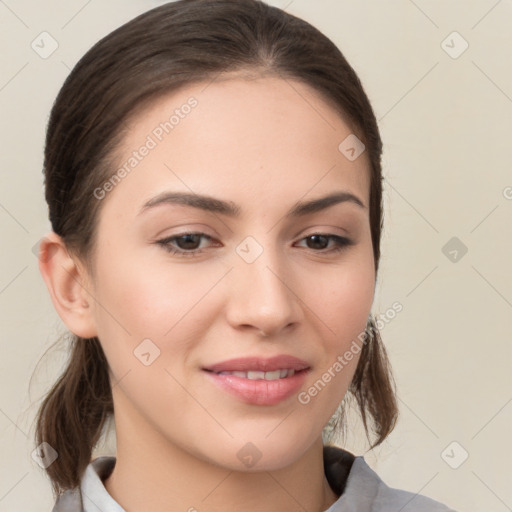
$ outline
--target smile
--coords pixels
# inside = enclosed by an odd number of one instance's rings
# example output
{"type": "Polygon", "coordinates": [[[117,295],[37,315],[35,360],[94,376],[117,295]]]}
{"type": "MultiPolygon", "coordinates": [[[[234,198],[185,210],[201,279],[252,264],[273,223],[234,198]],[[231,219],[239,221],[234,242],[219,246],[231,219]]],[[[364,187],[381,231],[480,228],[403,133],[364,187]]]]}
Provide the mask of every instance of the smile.
{"type": "Polygon", "coordinates": [[[251,380],[275,380],[290,377],[295,374],[295,369],[276,369],[278,370],[265,372],[261,371],[230,371],[214,372],[220,375],[231,375],[251,380]]]}
{"type": "Polygon", "coordinates": [[[238,400],[250,405],[269,406],[276,405],[292,397],[300,391],[310,371],[309,368],[300,370],[288,369],[283,368],[270,371],[243,371],[239,370],[233,371],[223,371],[219,372],[203,370],[203,373],[210,382],[224,392],[238,400]]]}

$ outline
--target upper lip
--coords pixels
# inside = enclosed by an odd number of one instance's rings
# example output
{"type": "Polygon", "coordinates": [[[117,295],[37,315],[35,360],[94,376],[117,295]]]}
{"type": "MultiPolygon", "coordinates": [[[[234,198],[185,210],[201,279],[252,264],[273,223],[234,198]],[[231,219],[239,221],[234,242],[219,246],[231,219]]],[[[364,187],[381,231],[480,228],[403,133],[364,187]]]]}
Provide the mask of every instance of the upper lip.
{"type": "Polygon", "coordinates": [[[280,369],[291,369],[298,371],[309,368],[309,364],[301,359],[288,355],[280,355],[269,358],[253,357],[246,357],[236,358],[214,364],[202,369],[217,373],[225,371],[272,371],[280,369]]]}

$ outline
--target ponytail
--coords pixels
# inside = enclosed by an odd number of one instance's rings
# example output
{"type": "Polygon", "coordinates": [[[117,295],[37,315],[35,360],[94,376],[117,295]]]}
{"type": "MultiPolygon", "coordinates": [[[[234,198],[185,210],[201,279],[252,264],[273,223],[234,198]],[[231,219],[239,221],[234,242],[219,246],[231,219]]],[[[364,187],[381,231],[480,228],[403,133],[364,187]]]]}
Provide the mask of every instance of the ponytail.
{"type": "Polygon", "coordinates": [[[375,440],[371,445],[371,449],[382,443],[394,428],[398,419],[398,407],[396,397],[396,387],[386,349],[372,314],[367,324],[360,360],[348,391],[356,400],[368,440],[370,440],[370,432],[375,435],[375,440]]]}
{"type": "MultiPolygon", "coordinates": [[[[90,461],[93,448],[100,439],[105,422],[113,411],[113,403],[108,371],[108,364],[98,339],[94,338],[86,339],[72,336],[70,356],[67,367],[46,396],[37,413],[35,438],[37,445],[47,443],[58,455],[45,469],[51,481],[54,494],[59,496],[64,490],[78,487],[82,475],[90,461]]],[[[44,444],[41,451],[45,454],[44,444]]]]}

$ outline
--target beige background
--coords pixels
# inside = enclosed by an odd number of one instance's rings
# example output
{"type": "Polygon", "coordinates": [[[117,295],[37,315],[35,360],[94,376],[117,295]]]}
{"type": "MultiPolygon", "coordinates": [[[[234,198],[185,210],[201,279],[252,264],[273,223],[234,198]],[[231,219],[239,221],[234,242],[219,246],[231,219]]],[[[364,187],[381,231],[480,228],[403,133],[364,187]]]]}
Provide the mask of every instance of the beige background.
{"type": "MultiPolygon", "coordinates": [[[[401,419],[395,431],[383,445],[364,457],[389,485],[425,494],[465,512],[512,510],[511,465],[512,388],[510,383],[512,296],[512,178],[510,153],[512,130],[512,2],[491,0],[416,1],[280,0],[271,2],[313,23],[338,45],[361,78],[378,117],[385,146],[385,229],[382,244],[383,255],[373,313],[384,315],[396,300],[404,309],[386,324],[381,334],[389,350],[399,389],[401,419]],[[470,46],[456,59],[465,42],[470,46]]],[[[37,362],[63,329],[38,270],[33,248],[50,227],[43,195],[41,167],[45,128],[52,102],[74,63],[100,38],[137,14],[164,2],[145,0],[6,0],[0,2],[1,52],[0,104],[2,110],[0,216],[2,243],[0,274],[1,349],[0,422],[0,511],[50,511],[53,503],[48,479],[31,457],[34,415],[43,393],[57,377],[66,352],[53,352],[43,362],[28,387],[37,362]],[[56,51],[44,60],[31,47],[31,43],[45,30],[59,43],[56,51]]],[[[367,451],[356,423],[346,446],[361,455],[367,451]]]]}

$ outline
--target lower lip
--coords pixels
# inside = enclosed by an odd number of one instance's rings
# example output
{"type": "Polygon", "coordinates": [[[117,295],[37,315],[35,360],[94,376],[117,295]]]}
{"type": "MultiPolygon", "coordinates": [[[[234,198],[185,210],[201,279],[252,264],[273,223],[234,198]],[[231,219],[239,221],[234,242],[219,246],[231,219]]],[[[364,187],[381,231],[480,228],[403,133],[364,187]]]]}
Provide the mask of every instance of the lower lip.
{"type": "Polygon", "coordinates": [[[214,383],[222,389],[246,403],[256,405],[274,405],[283,401],[298,392],[305,380],[308,370],[306,369],[295,373],[293,376],[274,380],[267,380],[261,379],[253,380],[232,375],[222,375],[208,371],[204,371],[214,383]]]}

